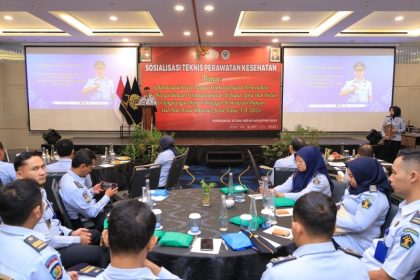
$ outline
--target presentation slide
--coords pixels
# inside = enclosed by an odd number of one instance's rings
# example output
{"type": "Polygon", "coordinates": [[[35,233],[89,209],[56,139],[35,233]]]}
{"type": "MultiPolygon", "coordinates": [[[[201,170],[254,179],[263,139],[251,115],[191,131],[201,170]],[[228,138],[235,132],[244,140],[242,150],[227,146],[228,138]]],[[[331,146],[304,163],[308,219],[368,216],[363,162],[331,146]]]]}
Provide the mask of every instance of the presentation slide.
{"type": "Polygon", "coordinates": [[[134,47],[47,47],[31,46],[25,48],[26,59],[27,93],[30,123],[30,130],[45,130],[50,128],[67,131],[118,131],[123,119],[122,115],[119,111],[120,98],[115,93],[121,76],[125,85],[126,77],[132,82],[137,75],[137,61],[138,49],[134,47]]]}
{"type": "Polygon", "coordinates": [[[284,47],[283,103],[283,126],[288,129],[292,129],[297,125],[312,126],[327,131],[366,131],[372,128],[380,127],[383,119],[392,103],[394,64],[394,57],[395,49],[390,47],[374,48],[292,47],[284,47]]]}
{"type": "Polygon", "coordinates": [[[141,63],[141,74],[143,86],[150,86],[152,94],[157,100],[156,127],[161,130],[178,131],[232,131],[255,130],[280,130],[281,126],[280,118],[281,114],[281,89],[280,85],[281,77],[280,48],[273,48],[219,47],[206,50],[198,50],[194,47],[174,47],[170,48],[159,47],[151,49],[151,59],[145,58],[149,62],[141,63]]]}

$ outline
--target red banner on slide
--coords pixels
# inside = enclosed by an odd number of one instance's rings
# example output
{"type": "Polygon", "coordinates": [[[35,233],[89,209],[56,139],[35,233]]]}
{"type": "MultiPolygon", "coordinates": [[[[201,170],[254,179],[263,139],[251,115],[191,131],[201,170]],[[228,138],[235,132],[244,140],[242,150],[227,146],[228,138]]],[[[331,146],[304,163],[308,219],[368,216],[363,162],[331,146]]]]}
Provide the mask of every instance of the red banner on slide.
{"type": "Polygon", "coordinates": [[[156,129],[171,131],[198,130],[235,130],[280,130],[281,89],[280,85],[281,75],[281,66],[276,48],[272,49],[264,47],[257,48],[225,47],[218,47],[205,50],[192,47],[158,47],[152,49],[151,62],[141,63],[142,87],[149,86],[158,103],[156,117],[156,129]]]}

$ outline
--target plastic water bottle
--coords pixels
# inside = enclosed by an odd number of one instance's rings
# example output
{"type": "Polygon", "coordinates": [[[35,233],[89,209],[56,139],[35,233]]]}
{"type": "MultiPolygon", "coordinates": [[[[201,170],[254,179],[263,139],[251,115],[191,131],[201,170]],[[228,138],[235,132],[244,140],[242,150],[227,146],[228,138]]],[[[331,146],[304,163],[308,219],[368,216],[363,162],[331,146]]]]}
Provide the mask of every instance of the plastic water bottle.
{"type": "Polygon", "coordinates": [[[263,203],[263,208],[267,208],[269,207],[270,199],[270,195],[268,187],[268,177],[264,177],[263,179],[262,194],[263,198],[262,205],[263,203]]]}
{"type": "Polygon", "coordinates": [[[116,155],[114,151],[113,146],[114,145],[110,144],[109,153],[109,159],[111,163],[114,161],[115,161],[116,155]]]}
{"type": "Polygon", "coordinates": [[[46,165],[48,164],[48,160],[47,153],[45,149],[46,148],[42,148],[42,154],[41,156],[44,163],[46,165]]]}
{"type": "Polygon", "coordinates": [[[221,195],[221,204],[219,218],[219,230],[222,231],[227,231],[228,229],[228,218],[226,204],[226,197],[225,195],[221,195]]]}
{"type": "Polygon", "coordinates": [[[107,165],[110,161],[108,147],[105,147],[105,155],[104,153],[105,157],[105,162],[107,165]]]}
{"type": "Polygon", "coordinates": [[[229,173],[228,190],[228,197],[229,199],[233,199],[234,201],[235,197],[235,192],[233,184],[233,174],[231,173],[229,173]]]}
{"type": "Polygon", "coordinates": [[[275,195],[275,194],[276,193],[269,193],[270,198],[269,201],[270,202],[269,204],[270,216],[271,217],[270,224],[273,225],[277,224],[276,215],[275,195]]]}
{"type": "Polygon", "coordinates": [[[251,222],[250,220],[249,225],[248,227],[249,231],[253,232],[257,230],[259,226],[258,223],[258,213],[257,213],[255,197],[253,197],[251,198],[250,209],[250,214],[252,217],[251,222]]]}

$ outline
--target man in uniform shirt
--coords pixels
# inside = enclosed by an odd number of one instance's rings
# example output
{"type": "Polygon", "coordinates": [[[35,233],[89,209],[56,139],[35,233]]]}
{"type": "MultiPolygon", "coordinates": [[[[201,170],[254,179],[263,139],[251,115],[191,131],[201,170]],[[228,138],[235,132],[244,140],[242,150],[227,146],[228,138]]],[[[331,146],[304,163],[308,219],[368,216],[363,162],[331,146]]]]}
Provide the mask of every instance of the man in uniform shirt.
{"type": "Polygon", "coordinates": [[[347,102],[352,104],[357,103],[371,103],[373,99],[372,98],[372,83],[364,78],[366,66],[363,62],[356,62],[353,67],[355,78],[352,80],[347,81],[341,90],[340,93],[341,96],[348,96],[347,102]]]}
{"type": "Polygon", "coordinates": [[[32,229],[36,226],[43,214],[42,196],[38,185],[35,181],[29,180],[16,180],[0,189],[0,216],[3,220],[5,224],[0,225],[0,246],[1,250],[0,259],[0,272],[11,279],[77,279],[77,273],[73,272],[67,274],[61,262],[59,253],[45,243],[45,238],[43,234],[32,229]]]}
{"type": "Polygon", "coordinates": [[[108,229],[104,229],[103,238],[105,245],[110,248],[111,256],[111,263],[102,274],[96,278],[103,279],[178,279],[180,278],[167,271],[164,267],[160,267],[146,259],[148,253],[152,250],[158,240],[154,235],[156,221],[156,217],[147,205],[137,200],[127,200],[116,203],[109,216],[108,229]]]}
{"type": "Polygon", "coordinates": [[[112,101],[115,97],[115,88],[113,80],[105,77],[106,63],[100,60],[95,62],[94,67],[96,73],[96,77],[89,79],[83,88],[82,92],[90,96],[90,100],[94,101],[99,100],[97,101],[105,100],[112,101]]]}
{"type": "MultiPolygon", "coordinates": [[[[48,201],[45,190],[41,187],[40,190],[41,191],[44,208],[42,217],[33,229],[43,233],[49,246],[59,251],[64,266],[69,267],[82,262],[86,262],[95,265],[101,265],[103,250],[100,246],[88,245],[92,243],[92,238],[94,244],[99,244],[99,233],[95,230],[89,230],[84,228],[80,228],[74,231],[62,225],[60,221],[56,217],[51,202],[48,201]]],[[[45,184],[46,180],[45,164],[39,154],[28,152],[22,152],[16,159],[14,163],[18,179],[31,179],[37,182],[41,186],[45,184]]]]}
{"type": "Polygon", "coordinates": [[[282,258],[272,259],[262,277],[261,280],[288,279],[300,279],[298,280],[313,279],[333,280],[342,279],[369,279],[367,272],[358,258],[346,254],[341,251],[337,251],[331,241],[335,225],[337,208],[331,198],[324,194],[317,192],[310,192],[298,199],[294,207],[293,212],[292,230],[293,238],[298,248],[294,252],[292,256],[282,258]]]}
{"type": "Polygon", "coordinates": [[[296,137],[292,139],[290,144],[289,144],[288,148],[290,155],[286,157],[277,160],[274,165],[273,170],[270,176],[271,184],[274,185],[274,169],[276,168],[289,169],[295,169],[297,168],[295,160],[295,154],[298,150],[306,145],[306,140],[302,137],[296,137]]]}
{"type": "Polygon", "coordinates": [[[402,150],[398,155],[393,164],[390,179],[391,184],[395,191],[406,199],[400,203],[398,212],[391,223],[390,227],[386,230],[384,238],[374,240],[371,247],[366,250],[363,256],[362,260],[369,272],[370,279],[414,279],[420,268],[420,240],[419,236],[420,232],[420,151],[416,150],[402,150]]]}
{"type": "Polygon", "coordinates": [[[96,228],[101,230],[103,225],[103,221],[105,217],[103,210],[105,206],[107,206],[113,196],[118,192],[118,188],[108,188],[102,198],[98,201],[95,200],[94,195],[97,194],[102,194],[104,191],[99,183],[89,189],[85,184],[87,175],[89,175],[93,168],[96,158],[95,154],[91,151],[87,149],[77,151],[72,161],[72,168],[61,179],[59,184],[60,188],[59,192],[67,212],[74,225],[78,226],[80,223],[79,214],[86,218],[94,220],[95,226],[96,228]]]}
{"type": "Polygon", "coordinates": [[[2,143],[0,141],[0,185],[5,185],[10,182],[16,179],[16,173],[15,171],[12,163],[4,162],[5,157],[5,153],[4,148],[2,143]]]}
{"type": "Polygon", "coordinates": [[[144,89],[144,91],[142,97],[140,99],[139,104],[142,105],[157,105],[156,99],[152,96],[150,92],[150,88],[146,86],[144,89]]]}
{"type": "MultiPolygon", "coordinates": [[[[73,159],[75,153],[74,149],[74,145],[72,141],[69,139],[60,139],[55,146],[57,152],[60,157],[60,158],[57,162],[53,163],[50,164],[46,166],[47,173],[64,173],[68,172],[71,168],[72,159],[73,159]]],[[[90,188],[92,187],[92,183],[90,175],[86,175],[86,185],[89,189],[90,188]]]]}

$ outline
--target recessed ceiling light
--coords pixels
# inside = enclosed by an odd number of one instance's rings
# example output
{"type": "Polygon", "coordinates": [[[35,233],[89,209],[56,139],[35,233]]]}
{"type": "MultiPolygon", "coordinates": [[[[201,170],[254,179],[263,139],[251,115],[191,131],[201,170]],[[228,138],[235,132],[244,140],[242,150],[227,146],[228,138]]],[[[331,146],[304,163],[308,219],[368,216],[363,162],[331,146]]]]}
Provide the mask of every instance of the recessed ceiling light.
{"type": "Polygon", "coordinates": [[[212,5],[206,5],[204,8],[205,11],[209,12],[214,10],[214,6],[212,5]]]}
{"type": "Polygon", "coordinates": [[[179,12],[184,10],[184,6],[182,5],[176,5],[174,8],[175,10],[179,12]]]}
{"type": "Polygon", "coordinates": [[[4,18],[4,19],[9,21],[13,20],[13,17],[9,15],[5,15],[4,18]]]}
{"type": "Polygon", "coordinates": [[[289,21],[290,19],[290,17],[286,15],[287,16],[283,16],[282,19],[281,17],[282,21],[289,21]]]}
{"type": "Polygon", "coordinates": [[[207,31],[206,34],[208,36],[213,36],[214,35],[213,31],[207,31]]]}
{"type": "Polygon", "coordinates": [[[129,38],[123,38],[123,40],[121,41],[125,42],[129,42],[130,41],[129,38]]]}
{"type": "Polygon", "coordinates": [[[278,43],[279,41],[279,39],[275,38],[273,39],[272,40],[273,43],[278,43]]]}
{"type": "Polygon", "coordinates": [[[189,31],[185,31],[183,32],[184,36],[190,36],[191,34],[191,32],[189,31]]]}
{"type": "Polygon", "coordinates": [[[117,21],[118,19],[119,18],[115,16],[111,16],[108,18],[112,21],[117,21]]]}
{"type": "Polygon", "coordinates": [[[396,18],[395,16],[395,21],[400,21],[404,20],[404,17],[402,16],[397,16],[396,18]]]}

